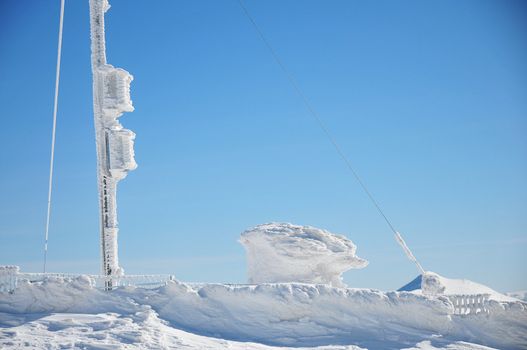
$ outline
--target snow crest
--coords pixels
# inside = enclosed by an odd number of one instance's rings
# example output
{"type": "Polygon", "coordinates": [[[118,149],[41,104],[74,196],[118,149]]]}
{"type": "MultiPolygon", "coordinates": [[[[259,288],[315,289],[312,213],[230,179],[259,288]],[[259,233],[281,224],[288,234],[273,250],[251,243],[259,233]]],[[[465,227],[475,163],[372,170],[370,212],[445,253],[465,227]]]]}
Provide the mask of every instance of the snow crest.
{"type": "Polygon", "coordinates": [[[483,349],[483,347],[463,346],[459,342],[465,341],[503,349],[527,349],[527,304],[522,302],[502,302],[492,301],[489,305],[490,313],[467,316],[452,315],[453,306],[446,296],[433,297],[409,292],[382,292],[377,290],[336,288],[325,285],[291,283],[251,285],[189,284],[172,281],[157,289],[122,287],[107,292],[94,288],[90,278],[83,276],[75,279],[50,278],[42,282],[22,283],[11,293],[0,293],[0,348],[16,348],[20,345],[28,348],[60,348],[59,344],[44,347],[47,341],[64,340],[62,348],[118,348],[119,344],[132,348],[243,349],[267,349],[267,346],[243,344],[238,342],[255,342],[272,346],[325,346],[329,349],[349,349],[366,348],[372,350],[400,349],[415,346],[420,349],[483,349]],[[91,339],[92,334],[101,339],[91,339]]]}
{"type": "Polygon", "coordinates": [[[513,302],[522,300],[520,293],[514,294],[511,293],[503,294],[496,291],[487,286],[465,279],[453,279],[445,277],[433,272],[428,271],[423,274],[418,276],[409,283],[399,289],[399,291],[405,291],[428,295],[442,295],[446,296],[463,295],[488,295],[491,300],[502,302],[513,302]]]}
{"type": "Polygon", "coordinates": [[[353,268],[357,269],[367,266],[368,262],[356,256],[356,246],[352,241],[341,235],[334,234],[324,230],[309,226],[301,226],[288,223],[269,223],[257,226],[242,233],[240,243],[245,247],[247,254],[249,283],[268,283],[287,282],[320,283],[327,284],[337,287],[344,287],[342,280],[342,273],[353,268]]]}

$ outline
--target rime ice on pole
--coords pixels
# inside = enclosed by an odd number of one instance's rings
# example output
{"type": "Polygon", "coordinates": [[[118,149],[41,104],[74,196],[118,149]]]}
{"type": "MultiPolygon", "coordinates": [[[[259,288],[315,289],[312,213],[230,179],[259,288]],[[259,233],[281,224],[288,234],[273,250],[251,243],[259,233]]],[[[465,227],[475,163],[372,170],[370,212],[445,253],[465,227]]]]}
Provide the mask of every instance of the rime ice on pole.
{"type": "Polygon", "coordinates": [[[134,110],[130,96],[130,84],[133,78],[127,71],[114,67],[106,62],[105,34],[104,15],[110,6],[107,0],[90,0],[90,16],[93,86],[94,119],[96,134],[99,192],[101,216],[101,239],[102,273],[108,277],[107,288],[112,289],[112,276],[122,275],[123,271],[118,262],[118,248],[117,244],[118,228],[116,194],[118,182],[126,177],[127,173],[137,167],[134,157],[133,149],[135,134],[131,131],[123,128],[118,119],[125,112],[130,112],[134,110]]]}
{"type": "Polygon", "coordinates": [[[257,226],[242,233],[240,243],[245,247],[247,254],[249,283],[257,283],[294,282],[329,284],[338,287],[344,287],[342,280],[342,273],[350,269],[359,269],[367,266],[368,262],[356,256],[356,247],[352,241],[343,236],[334,234],[324,230],[308,226],[300,226],[287,223],[270,223],[257,226]]]}

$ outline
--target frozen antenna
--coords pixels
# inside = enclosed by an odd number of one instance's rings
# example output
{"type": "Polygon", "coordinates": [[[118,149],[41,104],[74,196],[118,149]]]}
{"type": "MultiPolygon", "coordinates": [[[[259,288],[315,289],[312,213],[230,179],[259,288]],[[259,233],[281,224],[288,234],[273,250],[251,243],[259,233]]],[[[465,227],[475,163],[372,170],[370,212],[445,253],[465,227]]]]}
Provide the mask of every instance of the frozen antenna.
{"type": "Polygon", "coordinates": [[[117,239],[118,235],[117,202],[116,195],[118,182],[124,178],[129,171],[138,167],[134,160],[133,141],[136,135],[131,131],[123,128],[118,119],[124,112],[130,112],[134,110],[130,96],[130,84],[133,78],[127,71],[114,67],[106,62],[104,14],[110,6],[107,0],[90,0],[91,55],[93,79],[93,96],[94,120],[96,137],[99,201],[100,208],[102,273],[106,277],[105,289],[113,289],[113,278],[123,275],[123,271],[118,262],[118,250],[117,239]]]}

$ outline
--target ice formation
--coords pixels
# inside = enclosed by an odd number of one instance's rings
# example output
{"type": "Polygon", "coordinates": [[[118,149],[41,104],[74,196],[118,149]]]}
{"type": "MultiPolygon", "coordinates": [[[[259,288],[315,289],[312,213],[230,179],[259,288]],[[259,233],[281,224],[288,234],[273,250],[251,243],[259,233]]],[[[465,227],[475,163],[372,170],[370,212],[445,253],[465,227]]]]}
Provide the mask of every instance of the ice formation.
{"type": "Polygon", "coordinates": [[[104,14],[110,7],[107,0],[90,0],[90,16],[93,86],[93,100],[96,137],[99,192],[101,216],[101,244],[102,268],[103,274],[109,276],[108,283],[108,288],[112,287],[111,277],[122,275],[123,271],[118,262],[118,248],[117,244],[118,228],[116,196],[118,182],[126,177],[127,173],[137,167],[134,157],[133,149],[135,134],[131,131],[123,128],[118,119],[125,112],[130,112],[134,110],[130,96],[130,84],[133,78],[127,71],[114,67],[106,62],[104,14]]]}
{"type": "Polygon", "coordinates": [[[442,281],[439,275],[430,272],[426,272],[422,274],[421,285],[421,289],[423,294],[428,295],[433,295],[442,294],[445,292],[446,288],[445,284],[442,281]]]}
{"type": "Polygon", "coordinates": [[[0,292],[9,292],[13,290],[16,286],[16,276],[19,271],[19,267],[12,265],[0,265],[0,292]]]}
{"type": "Polygon", "coordinates": [[[365,267],[369,262],[356,256],[356,247],[352,241],[343,236],[334,234],[324,230],[308,226],[302,226],[285,223],[269,223],[257,226],[242,233],[240,241],[245,248],[247,253],[249,283],[261,283],[294,282],[329,284],[336,287],[341,287],[345,286],[342,281],[342,273],[353,268],[357,269],[365,267]]]}
{"type": "Polygon", "coordinates": [[[251,285],[189,284],[171,281],[165,286],[154,289],[125,287],[106,292],[93,287],[93,281],[84,275],[74,279],[51,278],[37,283],[20,283],[12,293],[0,293],[0,348],[49,348],[114,348],[241,349],[269,349],[262,345],[238,342],[254,342],[275,346],[306,347],[325,346],[329,349],[403,349],[415,347],[421,349],[484,349],[483,346],[459,342],[470,342],[506,350],[527,349],[527,302],[489,300],[489,313],[464,316],[452,314],[454,306],[446,296],[431,296],[410,292],[383,292],[378,290],[333,288],[327,285],[315,285],[294,283],[251,285]]]}
{"type": "Polygon", "coordinates": [[[488,295],[490,299],[502,302],[513,302],[522,299],[512,296],[503,294],[496,291],[487,286],[465,279],[450,279],[433,272],[428,271],[423,274],[418,276],[412,281],[398,290],[401,291],[407,291],[417,293],[421,293],[425,295],[435,296],[440,295],[446,296],[459,295],[488,295]]]}

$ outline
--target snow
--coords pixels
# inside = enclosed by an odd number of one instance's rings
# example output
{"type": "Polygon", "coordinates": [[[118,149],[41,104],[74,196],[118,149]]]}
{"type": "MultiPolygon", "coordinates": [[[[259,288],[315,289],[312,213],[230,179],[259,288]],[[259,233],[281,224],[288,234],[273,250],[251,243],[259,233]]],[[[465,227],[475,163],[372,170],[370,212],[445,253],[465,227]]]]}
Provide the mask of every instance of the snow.
{"type": "MultiPolygon", "coordinates": [[[[190,284],[171,280],[161,287],[153,289],[121,287],[106,291],[95,288],[95,281],[86,275],[74,278],[52,277],[36,282],[13,279],[18,272],[17,266],[0,266],[0,349],[170,349],[287,349],[352,350],[369,349],[474,350],[493,349],[486,346],[504,349],[527,349],[527,303],[471,281],[448,279],[432,272],[425,273],[398,291],[383,292],[378,290],[345,288],[341,274],[350,269],[364,268],[369,262],[356,256],[356,245],[345,237],[318,228],[282,223],[270,223],[257,226],[243,233],[240,240],[247,252],[249,282],[254,285],[190,284]],[[460,315],[450,296],[476,295],[485,295],[485,312],[460,315]]],[[[130,95],[131,73],[106,63],[104,28],[104,13],[110,8],[107,0],[90,0],[94,105],[101,207],[103,271],[106,275],[119,276],[124,274],[117,257],[117,212],[116,197],[117,183],[136,167],[133,149],[135,134],[121,125],[118,119],[125,112],[134,111],[130,95]]],[[[396,238],[408,257],[422,269],[400,235],[396,232],[396,238]]]]}
{"type": "Polygon", "coordinates": [[[74,279],[50,278],[37,283],[21,282],[13,293],[0,293],[0,348],[17,348],[28,342],[28,348],[83,348],[94,349],[117,348],[124,345],[129,348],[248,349],[271,349],[275,346],[304,347],[327,346],[323,349],[407,349],[485,349],[477,344],[503,349],[527,349],[527,304],[519,301],[511,302],[490,301],[488,314],[457,316],[452,314],[453,305],[446,296],[428,296],[412,292],[385,292],[367,289],[337,288],[328,285],[292,283],[249,285],[193,284],[171,281],[165,286],[155,289],[123,287],[109,292],[94,288],[91,278],[83,276],[74,279]]]}
{"type": "MultiPolygon", "coordinates": [[[[274,347],[256,343],[232,341],[198,335],[179,330],[171,327],[157,316],[153,310],[147,310],[128,315],[121,315],[114,313],[90,314],[59,313],[28,321],[25,325],[8,329],[0,329],[0,348],[5,349],[93,349],[176,349],[199,350],[207,349],[252,350],[285,350],[289,349],[304,350],[360,350],[361,348],[351,345],[341,345],[304,348],[274,347]]],[[[464,342],[453,342],[440,347],[432,346],[429,340],[407,349],[433,350],[437,349],[454,350],[493,350],[490,348],[464,342]]]]}
{"type": "MultiPolygon", "coordinates": [[[[29,322],[24,326],[4,331],[0,330],[0,347],[39,349],[119,349],[123,348],[132,349],[235,349],[258,350],[273,349],[277,348],[254,343],[244,343],[200,336],[172,328],[163,321],[159,319],[154,311],[148,309],[136,313],[124,316],[112,313],[90,315],[86,314],[54,314],[29,322]]],[[[353,346],[324,346],[316,349],[323,350],[359,350],[360,348],[353,346]]]]}
{"type": "Polygon", "coordinates": [[[250,283],[300,282],[307,283],[324,283],[339,287],[344,287],[342,280],[342,273],[352,268],[356,269],[365,267],[369,262],[356,256],[356,246],[352,241],[341,235],[334,234],[324,230],[309,226],[301,226],[288,223],[269,223],[257,226],[242,233],[240,243],[246,248],[248,267],[248,279],[250,283]]]}
{"type": "Polygon", "coordinates": [[[439,275],[433,272],[426,272],[425,274],[421,275],[406,285],[399,289],[399,291],[412,291],[416,293],[430,294],[432,295],[436,294],[449,295],[466,295],[470,294],[475,295],[479,295],[488,294],[491,300],[506,302],[514,302],[520,299],[511,295],[506,295],[498,292],[484,285],[465,279],[450,279],[439,275]]]}
{"type": "Polygon", "coordinates": [[[449,344],[444,347],[435,347],[438,345],[433,345],[431,341],[424,341],[419,343],[414,347],[407,349],[408,350],[434,350],[438,349],[453,350],[484,350],[493,349],[488,347],[464,342],[458,342],[449,344]]]}
{"type": "Polygon", "coordinates": [[[527,290],[521,290],[523,291],[508,292],[506,295],[513,298],[524,301],[527,301],[527,290]]]}
{"type": "Polygon", "coordinates": [[[13,290],[16,284],[15,274],[16,275],[19,271],[19,266],[7,265],[0,266],[0,292],[7,292],[13,290]]]}

